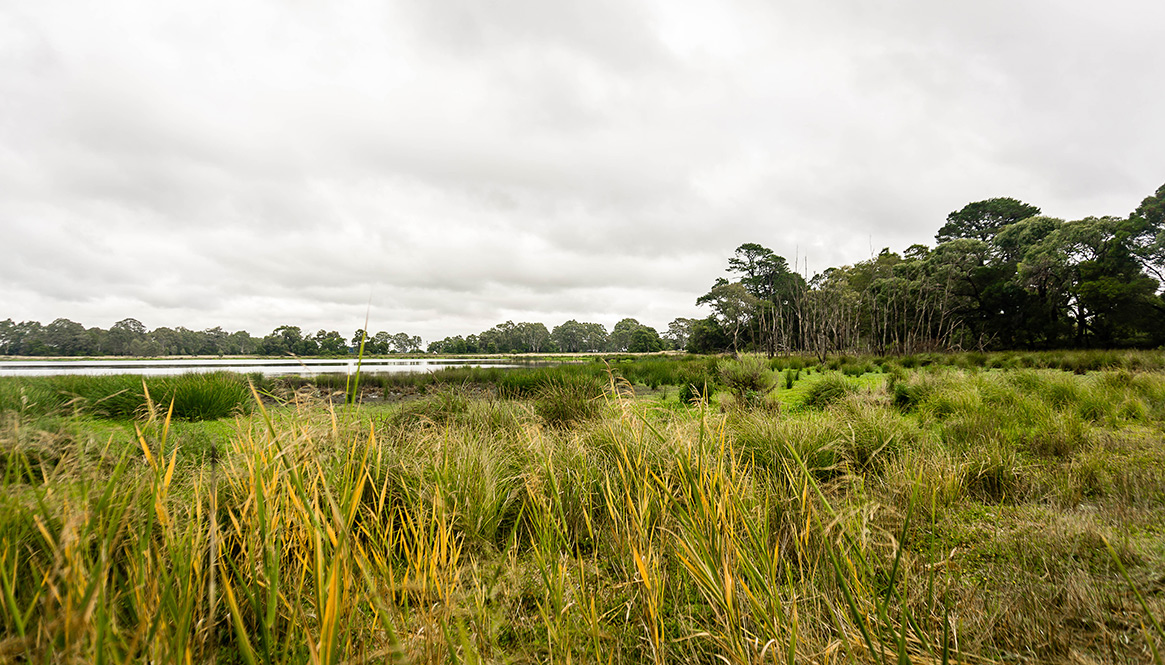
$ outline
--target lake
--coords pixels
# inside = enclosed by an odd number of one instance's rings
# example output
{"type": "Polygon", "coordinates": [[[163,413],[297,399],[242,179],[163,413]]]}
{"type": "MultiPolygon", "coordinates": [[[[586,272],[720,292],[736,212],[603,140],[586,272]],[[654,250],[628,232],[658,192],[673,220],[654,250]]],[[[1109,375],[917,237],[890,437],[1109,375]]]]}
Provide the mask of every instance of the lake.
{"type": "MultiPolygon", "coordinates": [[[[309,376],[323,374],[355,374],[358,362],[354,359],[305,358],[301,359],[182,358],[178,359],[137,359],[127,358],[94,360],[26,360],[0,361],[0,376],[104,375],[115,374],[130,374],[152,376],[172,375],[194,372],[228,371],[242,373],[258,373],[269,376],[290,375],[309,376]]],[[[494,367],[509,368],[526,366],[509,359],[472,358],[444,359],[403,358],[399,359],[374,358],[362,360],[360,373],[377,374],[381,373],[430,372],[452,367],[494,367]]]]}

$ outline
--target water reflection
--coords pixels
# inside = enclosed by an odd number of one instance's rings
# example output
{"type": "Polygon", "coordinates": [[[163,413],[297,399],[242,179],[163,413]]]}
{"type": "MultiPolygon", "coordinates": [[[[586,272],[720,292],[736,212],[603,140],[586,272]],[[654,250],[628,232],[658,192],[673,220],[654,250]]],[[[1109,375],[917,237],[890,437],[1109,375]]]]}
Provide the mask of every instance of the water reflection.
{"type": "MultiPolygon", "coordinates": [[[[117,374],[131,374],[149,376],[177,375],[183,373],[225,371],[244,373],[258,373],[269,376],[290,375],[309,376],[323,374],[354,374],[358,365],[356,359],[332,359],[318,358],[296,359],[241,359],[191,358],[187,359],[125,359],[91,360],[0,361],[0,376],[102,375],[117,374]]],[[[452,367],[491,367],[510,368],[524,366],[510,359],[468,358],[430,360],[421,358],[391,359],[378,358],[362,360],[359,371],[370,374],[415,372],[431,372],[452,367]]]]}

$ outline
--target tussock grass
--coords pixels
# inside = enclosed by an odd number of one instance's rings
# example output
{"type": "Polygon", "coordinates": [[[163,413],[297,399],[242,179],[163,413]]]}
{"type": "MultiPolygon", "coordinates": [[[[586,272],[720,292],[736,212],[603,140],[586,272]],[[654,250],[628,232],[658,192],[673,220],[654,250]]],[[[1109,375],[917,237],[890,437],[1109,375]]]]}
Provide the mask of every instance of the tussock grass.
{"type": "Polygon", "coordinates": [[[108,418],[134,418],[143,415],[151,398],[158,403],[174,403],[173,417],[186,420],[212,420],[227,417],[238,411],[251,409],[253,402],[248,382],[257,378],[227,372],[193,373],[165,377],[144,377],[132,375],[24,377],[0,377],[0,410],[35,415],[66,413],[79,413],[108,418]]]}
{"type": "Polygon", "coordinates": [[[804,397],[804,405],[813,408],[824,408],[840,401],[848,395],[856,393],[858,389],[856,384],[843,375],[835,373],[826,373],[812,382],[806,391],[804,397]]]}
{"type": "Polygon", "coordinates": [[[87,409],[44,415],[19,405],[3,410],[0,437],[0,658],[26,662],[590,662],[619,663],[1154,662],[1165,641],[1153,618],[1165,612],[1159,577],[1165,566],[1165,451],[1161,444],[1161,374],[1129,368],[1084,374],[1042,369],[984,371],[931,364],[924,370],[893,369],[892,382],[828,372],[797,383],[795,393],[834,377],[848,388],[820,405],[778,413],[636,399],[627,377],[575,369],[544,375],[529,389],[464,383],[427,386],[419,399],[391,405],[344,406],[301,390],[275,406],[251,396],[251,407],[217,423],[175,420],[169,401],[149,400],[130,423],[95,420],[87,409]]]}

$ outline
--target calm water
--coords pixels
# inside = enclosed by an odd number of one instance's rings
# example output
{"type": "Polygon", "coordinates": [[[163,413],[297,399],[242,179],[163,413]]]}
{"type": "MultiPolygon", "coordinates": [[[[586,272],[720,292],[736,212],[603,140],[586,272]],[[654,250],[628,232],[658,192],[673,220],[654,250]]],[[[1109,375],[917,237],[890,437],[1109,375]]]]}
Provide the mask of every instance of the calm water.
{"type": "MultiPolygon", "coordinates": [[[[201,359],[149,359],[0,361],[0,376],[100,375],[115,374],[130,374],[156,376],[198,372],[228,371],[243,373],[259,373],[270,376],[287,375],[350,374],[356,371],[357,361],[353,359],[201,359]]],[[[508,359],[412,359],[364,359],[360,367],[361,373],[430,372],[450,367],[523,367],[508,359]]]]}

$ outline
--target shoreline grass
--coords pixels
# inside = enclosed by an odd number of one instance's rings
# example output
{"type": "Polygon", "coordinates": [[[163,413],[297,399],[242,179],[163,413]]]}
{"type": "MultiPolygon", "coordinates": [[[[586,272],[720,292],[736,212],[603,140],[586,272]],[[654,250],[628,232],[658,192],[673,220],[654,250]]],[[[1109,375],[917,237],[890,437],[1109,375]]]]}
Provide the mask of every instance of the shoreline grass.
{"type": "Polygon", "coordinates": [[[747,368],[709,398],[686,401],[675,383],[650,383],[652,377],[716,376],[718,359],[692,359],[634,371],[635,362],[538,368],[512,381],[432,381],[407,403],[336,404],[304,386],[285,386],[279,402],[251,392],[247,408],[226,419],[181,421],[157,395],[127,421],[66,401],[54,412],[7,406],[0,413],[0,662],[595,662],[614,663],[1159,662],[1165,638],[1154,618],[1165,613],[1165,373],[1151,364],[1078,374],[1042,368],[893,367],[858,373],[818,366],[747,368]]]}

